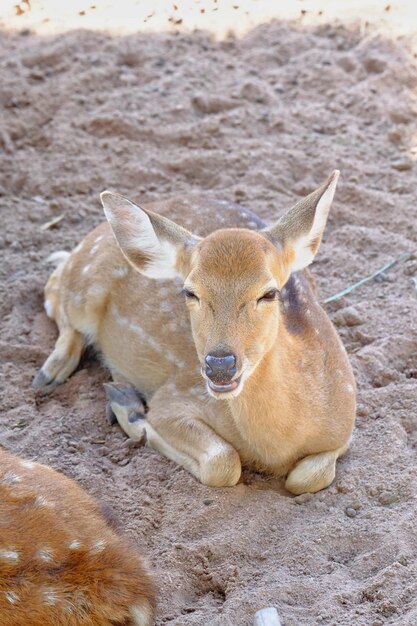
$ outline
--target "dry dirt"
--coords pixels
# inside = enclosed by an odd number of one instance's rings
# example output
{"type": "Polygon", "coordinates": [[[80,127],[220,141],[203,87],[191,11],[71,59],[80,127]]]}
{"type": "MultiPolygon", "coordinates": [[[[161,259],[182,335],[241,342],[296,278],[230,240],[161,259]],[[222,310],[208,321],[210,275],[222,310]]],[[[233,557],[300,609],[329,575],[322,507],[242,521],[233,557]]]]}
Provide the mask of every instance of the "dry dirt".
{"type": "Polygon", "coordinates": [[[417,263],[415,256],[327,307],[349,352],[357,378],[359,395],[357,426],[350,451],[339,463],[336,481],[329,489],[312,496],[292,498],[279,481],[245,470],[243,482],[233,489],[212,489],[198,484],[192,476],[150,449],[138,449],[105,422],[103,382],[108,376],[90,355],[70,380],[36,407],[30,381],[53,346],[56,330],[43,311],[42,290],[49,271],[44,259],[54,250],[71,248],[103,218],[97,194],[109,186],[142,203],[180,193],[198,191],[240,202],[270,221],[322,181],[335,166],[341,169],[342,176],[322,248],[314,268],[322,298],[330,296],[402,254],[415,251],[417,182],[415,168],[417,62],[407,41],[324,20],[320,26],[305,27],[301,21],[277,21],[259,26],[242,37],[216,41],[206,33],[146,33],[115,37],[102,32],[75,31],[43,37],[27,31],[0,33],[0,166],[1,248],[0,324],[2,414],[0,428],[1,442],[12,451],[53,465],[113,507],[131,536],[142,545],[153,566],[160,589],[158,626],[250,626],[255,610],[267,605],[277,606],[284,626],[417,625],[416,451],[417,439],[416,289],[417,263]],[[42,230],[41,225],[63,214],[56,228],[42,230]]]}

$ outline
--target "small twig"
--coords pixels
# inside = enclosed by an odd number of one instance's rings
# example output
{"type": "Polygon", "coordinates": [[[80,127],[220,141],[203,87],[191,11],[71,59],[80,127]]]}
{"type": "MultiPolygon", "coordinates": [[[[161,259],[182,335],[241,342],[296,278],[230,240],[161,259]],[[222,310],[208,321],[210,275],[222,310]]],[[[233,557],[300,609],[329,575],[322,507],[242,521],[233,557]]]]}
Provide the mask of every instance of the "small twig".
{"type": "Polygon", "coordinates": [[[349,293],[358,287],[373,279],[377,276],[383,273],[397,264],[405,261],[412,257],[416,253],[404,253],[399,257],[393,261],[386,264],[381,268],[372,274],[362,279],[350,286],[332,296],[325,299],[324,302],[326,304],[336,300],[349,293]]]}
{"type": "Polygon", "coordinates": [[[255,615],[255,619],[254,626],[282,626],[276,608],[272,607],[268,607],[258,611],[255,615]]]}

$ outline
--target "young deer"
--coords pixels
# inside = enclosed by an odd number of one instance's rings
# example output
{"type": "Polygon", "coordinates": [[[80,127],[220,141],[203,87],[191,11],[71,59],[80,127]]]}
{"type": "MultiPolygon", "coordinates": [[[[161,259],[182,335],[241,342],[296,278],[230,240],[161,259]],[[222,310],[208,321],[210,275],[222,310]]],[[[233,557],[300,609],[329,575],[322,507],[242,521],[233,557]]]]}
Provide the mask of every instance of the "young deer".
{"type": "Polygon", "coordinates": [[[334,480],[336,459],[347,450],[355,418],[355,384],[346,353],[328,317],[318,303],[308,272],[302,270],[312,262],[320,243],[339,174],[336,170],[324,185],[299,202],[271,227],[266,227],[257,216],[235,205],[198,198],[178,199],[152,206],[158,213],[137,206],[121,196],[107,191],[100,195],[108,222],[95,229],[71,254],[56,253],[61,262],[46,284],[46,312],[57,322],[60,334],[55,349],[35,378],[34,387],[45,394],[75,371],[86,343],[99,349],[116,382],[108,385],[109,412],[132,439],[146,439],[150,445],[194,474],[202,483],[213,486],[233,486],[241,475],[241,462],[276,475],[287,475],[285,486],[291,493],[315,492],[328,486],[334,480]],[[144,407],[134,390],[148,403],[148,411],[145,417],[144,407]],[[160,214],[168,214],[190,230],[160,214]],[[202,238],[189,231],[195,229],[206,236],[202,238]]]}
{"type": "Polygon", "coordinates": [[[134,546],[111,528],[94,500],[72,481],[48,467],[35,462],[23,460],[0,448],[0,624],[5,626],[150,626],[153,622],[155,602],[153,585],[134,546]]]}

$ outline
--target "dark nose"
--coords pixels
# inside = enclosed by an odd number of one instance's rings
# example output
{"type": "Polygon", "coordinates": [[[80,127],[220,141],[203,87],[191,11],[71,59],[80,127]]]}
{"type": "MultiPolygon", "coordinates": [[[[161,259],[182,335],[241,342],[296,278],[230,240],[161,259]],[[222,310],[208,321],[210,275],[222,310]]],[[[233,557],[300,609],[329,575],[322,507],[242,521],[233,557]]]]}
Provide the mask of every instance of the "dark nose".
{"type": "Polygon", "coordinates": [[[205,358],[206,367],[205,368],[205,372],[208,378],[214,382],[221,383],[230,381],[236,373],[236,357],[230,353],[209,353],[205,358]]]}

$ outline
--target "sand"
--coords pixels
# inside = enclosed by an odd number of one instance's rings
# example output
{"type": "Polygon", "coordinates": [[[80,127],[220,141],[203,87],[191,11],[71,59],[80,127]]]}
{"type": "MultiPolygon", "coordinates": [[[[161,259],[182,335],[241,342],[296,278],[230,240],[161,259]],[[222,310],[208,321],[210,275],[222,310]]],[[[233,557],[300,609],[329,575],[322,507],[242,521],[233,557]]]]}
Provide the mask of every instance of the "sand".
{"type": "Polygon", "coordinates": [[[253,27],[245,35],[216,38],[206,32],[185,32],[170,24],[170,31],[115,35],[97,30],[72,29],[59,34],[41,34],[26,27],[13,32],[4,25],[0,33],[0,158],[1,270],[0,299],[1,403],[0,442],[10,450],[62,470],[115,510],[127,533],[145,549],[160,589],[157,626],[251,626],[254,612],[265,605],[276,605],[284,626],[417,625],[416,451],[417,439],[416,289],[417,256],[410,258],[326,307],[348,350],[358,383],[358,418],[350,452],[339,462],[335,484],[317,495],[293,497],[283,489],[283,482],[245,470],[241,484],[228,490],[202,487],[191,475],[152,450],[135,447],[118,428],[105,423],[103,383],[109,376],[89,354],[75,374],[52,395],[36,406],[30,380],[52,349],[57,332],[43,311],[42,291],[50,270],[44,260],[54,250],[70,249],[103,218],[97,194],[106,187],[118,190],[140,204],[191,191],[240,202],[270,222],[317,185],[336,167],[343,172],[323,243],[313,268],[323,300],[405,253],[416,252],[417,63],[411,39],[349,22],[326,20],[326,14],[315,24],[280,19],[253,27]],[[63,215],[54,228],[41,229],[44,224],[63,215]]]}

